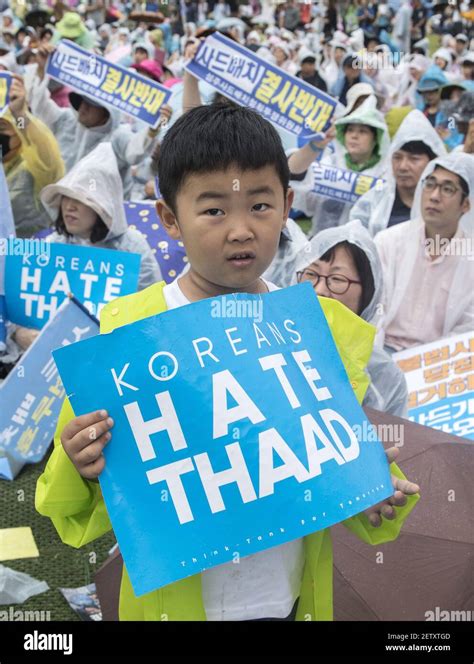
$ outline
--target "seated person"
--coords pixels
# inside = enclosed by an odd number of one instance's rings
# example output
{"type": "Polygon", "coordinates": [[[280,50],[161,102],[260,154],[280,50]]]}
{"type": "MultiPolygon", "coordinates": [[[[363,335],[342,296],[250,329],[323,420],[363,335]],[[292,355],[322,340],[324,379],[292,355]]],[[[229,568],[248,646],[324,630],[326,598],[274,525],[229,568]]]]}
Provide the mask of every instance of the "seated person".
{"type": "Polygon", "coordinates": [[[421,112],[413,109],[403,120],[390,146],[385,183],[381,186],[375,186],[360,197],[350,211],[350,219],[359,219],[368,229],[372,237],[380,231],[409,219],[411,214],[415,190],[422,173],[430,160],[446,154],[446,149],[439,135],[421,112]]]}
{"type": "Polygon", "coordinates": [[[471,156],[464,153],[455,153],[430,161],[417,186],[411,220],[387,229],[376,235],[375,241],[382,264],[385,288],[384,295],[384,322],[385,344],[388,350],[399,350],[426,343],[473,329],[474,319],[474,264],[472,253],[474,214],[474,171],[471,156]]]}
{"type": "MultiPolygon", "coordinates": [[[[367,322],[376,325],[379,318],[383,291],[382,268],[375,245],[368,232],[358,221],[354,220],[343,226],[324,230],[317,234],[298,255],[296,280],[300,282],[310,281],[318,296],[330,297],[338,300],[367,322]]],[[[403,373],[382,348],[374,346],[367,368],[371,381],[362,404],[402,417],[406,415],[408,392],[403,373]]]]}

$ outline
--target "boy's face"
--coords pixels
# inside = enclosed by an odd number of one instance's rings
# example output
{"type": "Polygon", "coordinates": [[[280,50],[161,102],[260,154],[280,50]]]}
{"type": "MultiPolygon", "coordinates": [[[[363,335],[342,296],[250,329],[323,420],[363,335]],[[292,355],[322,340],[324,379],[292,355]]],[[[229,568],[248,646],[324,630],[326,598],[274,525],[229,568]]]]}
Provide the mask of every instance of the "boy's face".
{"type": "Polygon", "coordinates": [[[286,223],[294,192],[290,188],[284,198],[282,185],[274,167],[270,166],[250,171],[242,171],[235,165],[224,171],[188,175],[177,195],[175,215],[162,199],[157,202],[157,211],[170,236],[183,241],[191,267],[186,276],[203,292],[202,297],[229,292],[262,292],[260,277],[271,263],[277,251],[281,232],[286,223]]]}

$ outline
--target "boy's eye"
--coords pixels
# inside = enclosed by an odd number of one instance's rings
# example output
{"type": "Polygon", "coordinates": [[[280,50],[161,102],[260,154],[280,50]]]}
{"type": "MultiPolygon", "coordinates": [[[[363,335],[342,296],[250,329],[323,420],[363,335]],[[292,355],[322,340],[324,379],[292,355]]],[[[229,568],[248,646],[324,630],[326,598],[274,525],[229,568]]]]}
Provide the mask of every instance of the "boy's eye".
{"type": "Polygon", "coordinates": [[[253,210],[254,209],[257,211],[265,211],[271,207],[267,204],[263,203],[258,203],[253,206],[253,210]]]}
{"type": "Polygon", "coordinates": [[[210,216],[217,216],[221,213],[224,214],[223,210],[222,210],[218,208],[210,208],[203,213],[210,216]]]}

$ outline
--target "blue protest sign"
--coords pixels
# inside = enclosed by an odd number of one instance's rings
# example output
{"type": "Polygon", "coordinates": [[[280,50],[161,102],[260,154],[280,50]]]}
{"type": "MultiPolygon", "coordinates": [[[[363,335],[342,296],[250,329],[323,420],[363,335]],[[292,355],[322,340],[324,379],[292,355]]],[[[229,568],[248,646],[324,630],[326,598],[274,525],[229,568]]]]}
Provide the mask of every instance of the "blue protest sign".
{"type": "Polygon", "coordinates": [[[136,292],[138,283],[141,256],[137,254],[94,247],[56,243],[48,243],[43,240],[36,240],[48,248],[48,253],[31,255],[27,253],[16,255],[6,255],[5,291],[8,319],[16,324],[40,329],[57,310],[69,293],[73,293],[94,316],[98,317],[101,309],[106,303],[120,296],[136,292]]]}
{"type": "Polygon", "coordinates": [[[4,295],[0,294],[0,352],[4,352],[6,345],[6,312],[5,299],[4,295]]]}
{"type": "Polygon", "coordinates": [[[117,109],[155,128],[160,120],[160,108],[167,103],[172,91],[149,78],[144,77],[133,70],[114,64],[68,40],[61,40],[48,60],[46,73],[54,79],[81,93],[107,107],[117,109]]]}
{"type": "Polygon", "coordinates": [[[2,406],[0,413],[0,478],[12,480],[16,476],[25,463],[37,462],[42,459],[52,441],[64,395],[64,389],[51,353],[52,350],[91,336],[98,333],[98,325],[93,319],[73,302],[68,300],[60,308],[22,357],[20,362],[10,373],[0,387],[0,399],[2,406]]]}
{"type": "Polygon", "coordinates": [[[308,283],[262,295],[235,294],[202,300],[128,325],[52,353],[76,415],[106,408],[115,421],[110,445],[105,448],[106,466],[100,478],[102,492],[135,593],[139,595],[232,559],[236,551],[242,557],[291,541],[345,519],[388,497],[392,491],[388,465],[381,443],[358,439],[355,432],[371,429],[354,395],[319,302],[308,283]]]}
{"type": "Polygon", "coordinates": [[[359,197],[366,193],[370,188],[382,186],[386,181],[376,177],[355,172],[350,170],[333,167],[316,161],[312,163],[313,181],[312,191],[323,197],[355,204],[359,197]]]}
{"type": "Polygon", "coordinates": [[[405,374],[409,393],[408,414],[410,420],[463,438],[474,440],[474,332],[468,332],[394,353],[393,358],[405,374]]]}
{"type": "Polygon", "coordinates": [[[314,137],[327,129],[337,104],[335,99],[299,78],[290,75],[278,67],[269,63],[261,58],[255,53],[218,33],[213,33],[202,42],[194,58],[186,65],[186,69],[196,77],[207,82],[225,96],[242,106],[252,108],[274,124],[297,136],[314,137]]]}
{"type": "Polygon", "coordinates": [[[169,283],[179,276],[187,264],[187,258],[185,252],[183,243],[170,237],[162,225],[154,204],[150,203],[134,202],[124,202],[124,207],[128,225],[140,231],[146,238],[160,267],[163,279],[167,283],[169,283]]]}
{"type": "Polygon", "coordinates": [[[10,73],[2,71],[0,74],[0,117],[4,113],[8,106],[10,102],[10,86],[11,88],[12,77],[10,73]]]}

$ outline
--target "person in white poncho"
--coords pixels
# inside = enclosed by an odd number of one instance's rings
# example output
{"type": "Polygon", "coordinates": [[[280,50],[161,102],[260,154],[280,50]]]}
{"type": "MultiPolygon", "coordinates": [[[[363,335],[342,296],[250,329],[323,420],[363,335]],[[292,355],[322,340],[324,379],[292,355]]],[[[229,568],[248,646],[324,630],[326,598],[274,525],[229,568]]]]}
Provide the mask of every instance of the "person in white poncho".
{"type": "Polygon", "coordinates": [[[442,140],[425,116],[419,110],[413,110],[405,117],[392,141],[388,155],[387,171],[383,185],[372,188],[357,201],[350,211],[350,219],[359,219],[373,236],[388,227],[404,221],[410,218],[416,187],[423,172],[430,160],[438,156],[446,155],[446,149],[442,140]]]}
{"type": "Polygon", "coordinates": [[[474,255],[473,251],[474,227],[474,169],[472,156],[464,153],[454,153],[429,162],[415,191],[412,219],[377,234],[375,241],[382,262],[385,288],[384,293],[384,315],[383,326],[386,349],[398,350],[430,342],[474,329],[474,255]]]}
{"type": "MultiPolygon", "coordinates": [[[[324,230],[319,233],[301,249],[297,258],[293,281],[311,281],[318,296],[330,297],[340,301],[366,321],[377,326],[382,308],[383,281],[382,268],[375,245],[367,231],[358,221],[352,221],[343,226],[324,230]]],[[[375,344],[367,368],[371,381],[362,404],[402,417],[406,415],[408,395],[406,383],[403,373],[383,349],[375,344]]]]}

